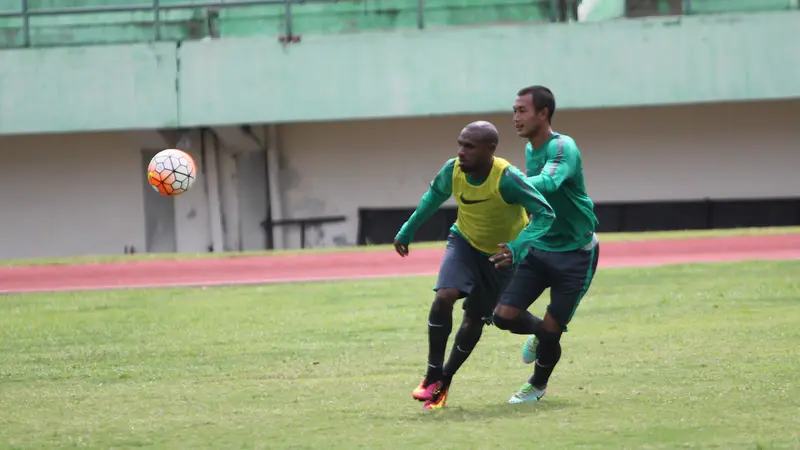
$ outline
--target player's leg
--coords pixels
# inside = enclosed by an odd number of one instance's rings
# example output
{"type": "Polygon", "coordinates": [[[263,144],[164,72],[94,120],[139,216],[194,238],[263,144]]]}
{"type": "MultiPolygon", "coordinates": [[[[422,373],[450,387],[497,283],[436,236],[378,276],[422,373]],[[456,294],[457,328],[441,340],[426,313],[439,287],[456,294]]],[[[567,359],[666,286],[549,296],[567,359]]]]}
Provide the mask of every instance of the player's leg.
{"type": "Polygon", "coordinates": [[[535,348],[538,343],[537,335],[541,332],[543,320],[528,311],[530,306],[550,284],[548,269],[539,257],[540,251],[534,249],[529,254],[518,266],[510,283],[503,293],[493,315],[494,324],[501,329],[507,330],[512,333],[529,335],[522,357],[525,363],[529,363],[536,359],[535,348]]]}
{"type": "Polygon", "coordinates": [[[553,274],[550,296],[551,300],[542,323],[535,350],[534,374],[509,401],[513,403],[536,401],[544,396],[551,375],[561,357],[562,350],[560,340],[582,299],[588,290],[594,277],[599,257],[599,243],[592,247],[569,252],[549,252],[542,257],[553,274]]]}
{"type": "Polygon", "coordinates": [[[435,288],[436,293],[429,312],[428,325],[428,335],[429,347],[426,374],[412,394],[413,398],[422,401],[429,401],[435,389],[434,383],[441,380],[447,342],[452,329],[452,322],[453,308],[456,301],[472,292],[474,285],[474,270],[470,262],[472,248],[461,236],[451,233],[448,239],[444,257],[441,264],[438,278],[435,288]]]}
{"type": "Polygon", "coordinates": [[[488,257],[471,247],[472,265],[476,273],[474,288],[463,304],[464,314],[461,324],[456,334],[448,359],[444,366],[442,379],[430,400],[425,404],[424,409],[435,409],[444,407],[453,377],[470,356],[480,340],[484,326],[491,321],[492,313],[501,293],[513,275],[513,269],[498,269],[488,261],[488,257]]]}
{"type": "Polygon", "coordinates": [[[468,358],[480,340],[485,322],[473,312],[465,310],[460,326],[455,336],[453,345],[451,349],[450,354],[443,368],[443,378],[445,384],[449,384],[456,373],[468,358]]]}
{"type": "Polygon", "coordinates": [[[461,324],[457,332],[448,358],[442,369],[441,376],[433,385],[431,395],[424,405],[424,409],[439,409],[444,407],[446,403],[449,390],[453,377],[458,370],[469,357],[480,339],[485,322],[479,319],[471,316],[465,311],[461,324]]]}

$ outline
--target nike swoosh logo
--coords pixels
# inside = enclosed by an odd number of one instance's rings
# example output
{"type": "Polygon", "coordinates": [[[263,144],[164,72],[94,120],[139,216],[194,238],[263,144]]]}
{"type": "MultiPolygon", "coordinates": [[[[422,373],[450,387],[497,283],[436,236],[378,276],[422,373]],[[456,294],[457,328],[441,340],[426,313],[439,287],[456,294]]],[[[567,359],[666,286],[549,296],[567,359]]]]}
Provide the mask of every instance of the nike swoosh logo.
{"type": "Polygon", "coordinates": [[[487,198],[488,199],[474,200],[468,200],[463,197],[463,194],[461,194],[460,197],[461,202],[465,204],[476,204],[484,202],[490,200],[487,198]]]}

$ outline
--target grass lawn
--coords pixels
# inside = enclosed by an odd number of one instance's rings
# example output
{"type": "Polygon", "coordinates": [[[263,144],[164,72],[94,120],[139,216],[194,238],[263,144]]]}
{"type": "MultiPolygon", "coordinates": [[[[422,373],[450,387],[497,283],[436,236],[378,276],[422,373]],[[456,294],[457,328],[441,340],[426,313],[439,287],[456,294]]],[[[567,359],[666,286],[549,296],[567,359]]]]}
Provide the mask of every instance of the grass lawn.
{"type": "MultiPolygon", "coordinates": [[[[392,249],[392,245],[370,245],[368,246],[334,247],[314,249],[210,253],[193,253],[150,254],[146,253],[130,255],[91,255],[68,258],[41,258],[6,260],[0,260],[0,268],[14,266],[37,265],[60,265],[127,261],[170,260],[207,258],[222,258],[273,255],[318,254],[347,251],[379,251],[392,249]]],[[[600,239],[604,242],[634,241],[656,239],[673,239],[707,237],[766,235],[800,233],[800,227],[770,227],[766,228],[750,228],[653,232],[611,233],[599,233],[600,239]]],[[[443,248],[445,242],[421,242],[412,244],[412,249],[443,248]]]]}
{"type": "MultiPolygon", "coordinates": [[[[454,382],[446,411],[426,412],[409,396],[423,372],[427,348],[426,323],[433,277],[229,288],[144,290],[8,295],[0,297],[0,448],[119,448],[142,447],[170,449],[307,448],[452,448],[456,449],[605,448],[718,448],[723,449],[800,448],[800,356],[800,262],[747,263],[601,270],[563,341],[564,355],[552,380],[550,393],[539,405],[508,405],[507,399],[529,374],[518,353],[524,338],[490,328],[454,382]]],[[[547,300],[542,298],[532,309],[541,313],[547,300]]]]}

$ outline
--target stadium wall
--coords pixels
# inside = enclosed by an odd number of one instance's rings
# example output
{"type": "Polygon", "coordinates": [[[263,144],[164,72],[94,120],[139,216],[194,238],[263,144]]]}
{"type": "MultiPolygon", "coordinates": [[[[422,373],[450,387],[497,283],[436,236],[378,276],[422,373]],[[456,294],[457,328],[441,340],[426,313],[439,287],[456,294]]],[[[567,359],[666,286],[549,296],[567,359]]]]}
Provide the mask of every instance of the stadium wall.
{"type": "MultiPolygon", "coordinates": [[[[261,151],[234,142],[222,131],[219,153],[206,141],[206,155],[199,153],[202,137],[193,135],[191,151],[203,170],[192,191],[169,202],[173,211],[151,203],[160,198],[145,185],[143,151],[164,148],[156,133],[139,131],[0,137],[0,166],[5,170],[0,182],[1,223],[0,258],[67,256],[83,254],[121,254],[127,245],[141,251],[205,252],[212,249],[253,250],[265,248],[263,227],[267,209],[266,159],[261,151]]],[[[795,175],[800,162],[800,131],[793,123],[800,114],[800,100],[691,106],[564,111],[556,114],[555,129],[575,136],[582,150],[590,192],[598,203],[678,200],[786,198],[800,196],[800,178],[795,175]]],[[[279,125],[272,167],[273,184],[281,187],[273,205],[273,219],[345,214],[347,221],[313,228],[308,232],[308,247],[356,244],[359,231],[359,210],[365,208],[412,210],[443,161],[455,154],[455,138],[463,125],[477,118],[492,120],[502,132],[500,155],[522,166],[524,142],[513,134],[510,114],[279,125]]],[[[275,248],[298,248],[300,240],[298,230],[288,227],[286,234],[276,233],[275,248]]]]}
{"type": "MultiPolygon", "coordinates": [[[[589,192],[597,203],[647,203],[684,200],[767,199],[800,197],[800,178],[794,175],[800,159],[800,130],[793,126],[794,118],[800,117],[800,100],[664,107],[566,111],[556,113],[554,129],[574,136],[582,151],[589,192]]],[[[281,184],[284,188],[284,206],[289,213],[299,216],[343,214],[350,218],[346,223],[324,226],[315,236],[314,246],[357,243],[359,208],[377,210],[389,214],[394,209],[403,209],[403,217],[410,213],[445,159],[455,155],[457,134],[469,120],[488,119],[501,129],[500,154],[521,167],[524,163],[524,141],[515,136],[510,114],[426,119],[381,120],[323,124],[294,124],[283,127],[281,184]]],[[[696,214],[690,210],[677,209],[674,215],[696,214]]],[[[452,199],[444,205],[454,206],[452,199]]]]}
{"type": "Polygon", "coordinates": [[[800,97],[800,47],[792,37],[800,27],[800,11],[645,18],[569,24],[521,24],[303,36],[301,42],[286,46],[270,35],[188,41],[5,50],[0,52],[0,134],[103,131],[262,123],[286,123],[495,113],[507,110],[507,98],[518,86],[536,81],[553,87],[560,95],[562,108],[636,107],[735,101],[761,101],[800,97]],[[463,55],[486,55],[480,63],[468,61],[463,55]],[[538,41],[537,59],[524,57],[538,41]],[[539,61],[558,61],[557,71],[539,61]]]}

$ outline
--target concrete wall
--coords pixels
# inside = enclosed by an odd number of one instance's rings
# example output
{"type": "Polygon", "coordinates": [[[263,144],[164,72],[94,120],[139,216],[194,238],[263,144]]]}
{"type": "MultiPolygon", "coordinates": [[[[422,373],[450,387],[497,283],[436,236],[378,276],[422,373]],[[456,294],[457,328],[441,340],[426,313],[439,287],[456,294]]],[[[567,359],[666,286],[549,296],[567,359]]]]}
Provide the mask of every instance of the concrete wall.
{"type": "MultiPolygon", "coordinates": [[[[554,125],[556,130],[572,135],[581,147],[590,195],[598,202],[713,198],[718,199],[793,197],[800,195],[800,178],[796,174],[800,161],[800,130],[793,124],[800,113],[800,101],[782,102],[557,112],[554,125]]],[[[351,219],[343,224],[327,225],[315,245],[333,245],[340,242],[354,243],[357,238],[357,207],[415,206],[444,160],[455,155],[457,134],[471,120],[482,118],[495,122],[502,132],[499,154],[522,167],[524,142],[513,133],[510,114],[450,118],[363,121],[323,124],[295,124],[282,127],[282,161],[281,182],[284,187],[284,208],[294,216],[345,214],[351,219]]]]}
{"type": "MultiPolygon", "coordinates": [[[[576,138],[583,153],[590,193],[598,201],[728,198],[796,197],[800,192],[800,130],[793,124],[800,115],[800,101],[783,102],[557,112],[555,128],[576,138]]],[[[160,144],[152,132],[108,133],[0,137],[0,166],[5,174],[0,179],[0,258],[122,253],[124,245],[145,249],[144,195],[157,195],[143,189],[144,175],[140,151],[160,144]]],[[[341,213],[349,217],[345,223],[326,225],[307,234],[311,246],[347,245],[356,242],[358,207],[414,206],[443,161],[455,154],[457,132],[474,117],[359,121],[321,124],[292,124],[278,127],[275,177],[281,192],[275,199],[276,218],[297,218],[341,213]]],[[[259,224],[266,217],[265,175],[254,161],[258,151],[237,140],[234,134],[221,132],[222,148],[216,159],[210,149],[204,159],[198,152],[199,137],[192,138],[192,151],[204,170],[191,192],[175,199],[176,246],[179,252],[204,252],[210,246],[230,250],[263,248],[264,236],[259,224]],[[207,172],[215,165],[221,169],[216,176],[207,172]]],[[[518,165],[523,163],[523,141],[514,136],[509,114],[480,116],[494,122],[502,131],[500,154],[518,165]]],[[[277,232],[278,247],[299,247],[299,233],[291,231],[284,236],[277,232]]]]}
{"type": "MultiPolygon", "coordinates": [[[[89,254],[123,254],[125,246],[132,246],[139,252],[147,251],[145,202],[159,196],[146,183],[142,150],[158,150],[170,146],[157,132],[135,132],[82,133],[0,137],[0,165],[6,174],[0,179],[0,258],[16,258],[62,256],[89,254]]],[[[207,252],[210,246],[216,250],[255,250],[264,248],[264,236],[260,224],[266,216],[264,171],[258,171],[258,153],[238,142],[222,144],[218,153],[210,141],[205,156],[199,150],[200,137],[196,132],[191,135],[192,147],[190,151],[200,168],[198,179],[190,191],[172,200],[174,220],[165,221],[170,229],[159,229],[158,241],[183,253],[207,252]]]]}
{"type": "Polygon", "coordinates": [[[0,51],[0,134],[100,131],[220,125],[354,120],[505,112],[509,109],[508,99],[520,87],[535,81],[555,89],[562,108],[636,107],[735,101],[765,101],[800,97],[800,46],[795,38],[800,25],[800,11],[619,20],[577,24],[476,26],[406,31],[304,36],[299,44],[283,45],[273,36],[107,46],[92,46],[0,51]],[[471,63],[464,55],[488,55],[482,63],[471,63]],[[538,47],[536,58],[530,57],[532,43],[547,43],[538,47]],[[540,61],[557,61],[557,66],[540,61]]]}
{"type": "Polygon", "coordinates": [[[140,249],[144,247],[144,221],[140,219],[143,213],[141,172],[139,152],[122,133],[62,136],[54,135],[15,137],[0,137],[0,164],[4,173],[0,181],[0,256],[7,258],[47,255],[57,256],[86,253],[123,253],[124,245],[132,245],[140,249]]]}

